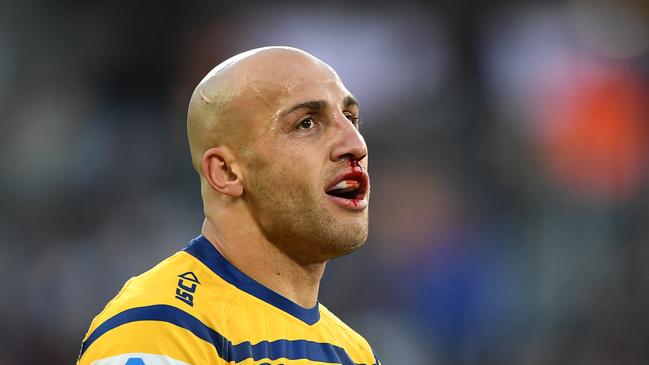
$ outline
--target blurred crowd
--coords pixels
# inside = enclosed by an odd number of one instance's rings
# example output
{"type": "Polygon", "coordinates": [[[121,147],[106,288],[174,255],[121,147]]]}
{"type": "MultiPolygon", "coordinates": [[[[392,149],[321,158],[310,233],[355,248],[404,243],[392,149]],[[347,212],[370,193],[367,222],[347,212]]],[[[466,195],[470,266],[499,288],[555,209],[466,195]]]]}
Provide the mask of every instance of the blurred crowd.
{"type": "Polygon", "coordinates": [[[195,84],[216,64],[241,51],[265,45],[289,45],[305,49],[333,66],[361,103],[362,130],[369,147],[371,181],[370,238],[362,250],[329,263],[319,300],[369,339],[384,364],[435,365],[544,364],[601,365],[649,363],[649,101],[649,2],[638,0],[508,1],[371,2],[57,2],[0,0],[0,274],[4,281],[0,306],[0,365],[73,364],[89,323],[128,278],[137,275],[180,248],[199,233],[202,220],[198,178],[191,165],[185,130],[186,106],[195,84]]]}

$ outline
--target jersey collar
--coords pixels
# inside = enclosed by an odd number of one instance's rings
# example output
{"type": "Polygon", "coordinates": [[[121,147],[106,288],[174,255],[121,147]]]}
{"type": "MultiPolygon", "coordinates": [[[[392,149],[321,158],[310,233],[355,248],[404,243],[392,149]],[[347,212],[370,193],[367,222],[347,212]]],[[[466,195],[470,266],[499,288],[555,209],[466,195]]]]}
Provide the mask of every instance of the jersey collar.
{"type": "Polygon", "coordinates": [[[295,317],[308,325],[313,325],[320,319],[319,302],[313,308],[305,308],[297,304],[257,282],[242,272],[226,260],[205,236],[200,235],[188,243],[188,246],[183,250],[195,257],[220,277],[237,288],[266,302],[295,317]]]}

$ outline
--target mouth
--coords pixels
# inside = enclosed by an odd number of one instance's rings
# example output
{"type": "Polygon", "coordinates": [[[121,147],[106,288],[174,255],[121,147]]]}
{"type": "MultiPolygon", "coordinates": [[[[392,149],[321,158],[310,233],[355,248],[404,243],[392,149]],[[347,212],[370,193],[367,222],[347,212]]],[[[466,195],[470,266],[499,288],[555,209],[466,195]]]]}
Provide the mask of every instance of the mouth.
{"type": "Polygon", "coordinates": [[[364,170],[354,170],[354,171],[341,175],[334,179],[325,192],[330,197],[337,203],[347,208],[351,208],[357,210],[367,208],[367,198],[369,187],[369,178],[367,174],[364,170]]]}

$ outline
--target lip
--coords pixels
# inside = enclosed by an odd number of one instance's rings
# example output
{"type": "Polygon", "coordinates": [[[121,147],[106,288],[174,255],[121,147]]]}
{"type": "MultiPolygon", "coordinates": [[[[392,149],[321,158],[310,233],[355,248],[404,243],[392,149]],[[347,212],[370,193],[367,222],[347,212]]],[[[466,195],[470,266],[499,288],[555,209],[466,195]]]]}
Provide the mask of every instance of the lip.
{"type": "Polygon", "coordinates": [[[367,208],[368,204],[369,180],[369,176],[364,169],[355,168],[351,171],[346,171],[336,176],[327,187],[325,191],[326,196],[336,204],[344,208],[352,210],[363,210],[367,208]],[[327,194],[327,191],[342,180],[354,180],[361,184],[359,188],[362,192],[361,196],[353,199],[348,199],[327,194]]]}

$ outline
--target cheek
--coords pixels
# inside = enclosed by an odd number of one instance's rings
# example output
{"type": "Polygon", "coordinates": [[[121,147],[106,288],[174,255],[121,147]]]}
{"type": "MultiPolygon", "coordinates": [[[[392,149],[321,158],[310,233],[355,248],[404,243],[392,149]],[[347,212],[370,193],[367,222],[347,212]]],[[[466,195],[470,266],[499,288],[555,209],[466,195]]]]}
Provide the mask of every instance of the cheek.
{"type": "Polygon", "coordinates": [[[259,145],[254,154],[250,156],[248,164],[250,172],[263,181],[257,181],[254,185],[264,184],[266,190],[274,190],[285,196],[292,191],[300,190],[300,196],[307,192],[312,192],[324,187],[322,172],[323,160],[322,153],[316,153],[319,149],[315,142],[311,143],[307,141],[291,141],[280,138],[273,141],[259,145]]]}

